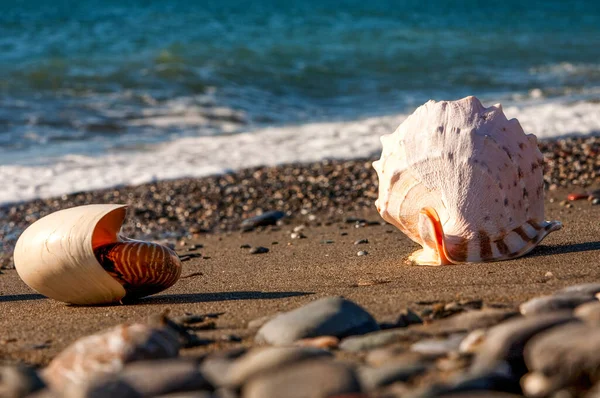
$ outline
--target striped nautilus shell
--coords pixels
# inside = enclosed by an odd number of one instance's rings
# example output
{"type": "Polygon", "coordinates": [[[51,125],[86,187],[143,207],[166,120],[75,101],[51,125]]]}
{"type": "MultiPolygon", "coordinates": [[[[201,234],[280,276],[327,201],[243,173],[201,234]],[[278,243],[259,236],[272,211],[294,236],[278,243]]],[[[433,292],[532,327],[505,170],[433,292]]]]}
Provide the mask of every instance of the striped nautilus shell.
{"type": "Polygon", "coordinates": [[[474,262],[497,261],[519,257],[529,252],[550,233],[562,228],[561,222],[544,220],[543,157],[537,146],[537,138],[532,134],[526,135],[516,119],[507,120],[500,104],[485,108],[477,98],[471,96],[455,101],[430,101],[420,107],[401,124],[394,133],[381,137],[383,148],[381,158],[373,164],[379,179],[379,196],[376,202],[377,209],[385,220],[394,225],[423,248],[410,256],[409,261],[415,264],[434,265],[474,262]]]}
{"type": "Polygon", "coordinates": [[[176,253],[167,247],[154,243],[130,240],[119,236],[119,231],[125,218],[126,205],[102,205],[98,204],[75,207],[58,211],[40,219],[31,225],[22,233],[17,242],[14,253],[14,261],[17,272],[23,281],[34,290],[53,299],[68,303],[85,305],[111,303],[143,297],[159,292],[173,285],[179,278],[181,271],[181,263],[176,253]]]}

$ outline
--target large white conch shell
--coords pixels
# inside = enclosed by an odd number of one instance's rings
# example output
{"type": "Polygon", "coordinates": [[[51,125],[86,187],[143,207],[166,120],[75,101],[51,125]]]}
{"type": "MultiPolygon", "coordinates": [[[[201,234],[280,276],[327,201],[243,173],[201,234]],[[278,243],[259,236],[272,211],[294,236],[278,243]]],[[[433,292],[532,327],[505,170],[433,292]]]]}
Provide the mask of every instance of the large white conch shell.
{"type": "Polygon", "coordinates": [[[29,286],[40,293],[56,300],[74,304],[97,304],[118,302],[125,298],[133,298],[142,297],[166,289],[178,280],[181,270],[181,263],[177,255],[170,249],[153,243],[134,241],[122,238],[118,234],[126,214],[126,205],[86,205],[62,210],[43,217],[27,228],[18,239],[14,253],[14,263],[19,276],[29,286]]]}
{"type": "Polygon", "coordinates": [[[381,137],[383,148],[381,159],[373,164],[379,176],[379,195],[376,205],[382,217],[424,248],[411,255],[410,260],[416,264],[437,265],[471,262],[496,261],[518,257],[529,252],[550,232],[560,229],[562,225],[556,221],[548,222],[544,220],[543,177],[543,157],[537,146],[537,139],[533,134],[525,135],[517,119],[507,120],[499,104],[486,109],[476,97],[468,97],[457,101],[430,101],[420,107],[401,124],[394,133],[381,137]]]}

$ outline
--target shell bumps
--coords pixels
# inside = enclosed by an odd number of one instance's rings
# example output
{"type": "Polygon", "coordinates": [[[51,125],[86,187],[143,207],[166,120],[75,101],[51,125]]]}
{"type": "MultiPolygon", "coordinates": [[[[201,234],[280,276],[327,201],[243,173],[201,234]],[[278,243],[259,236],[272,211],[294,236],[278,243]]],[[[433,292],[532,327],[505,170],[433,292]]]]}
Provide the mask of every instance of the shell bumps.
{"type": "Polygon", "coordinates": [[[499,104],[486,109],[476,97],[469,97],[456,101],[430,101],[420,107],[400,125],[394,133],[381,137],[383,147],[381,159],[373,163],[379,178],[379,195],[376,205],[382,217],[424,248],[410,255],[409,261],[417,264],[432,265],[505,260],[522,256],[530,251],[551,232],[562,228],[561,222],[544,220],[543,177],[543,158],[534,135],[525,135],[517,119],[507,120],[499,104]]]}
{"type": "Polygon", "coordinates": [[[40,219],[27,228],[18,239],[14,253],[15,267],[22,280],[33,289],[53,299],[74,304],[103,304],[138,298],[159,292],[173,285],[179,278],[181,271],[181,263],[176,253],[166,247],[154,243],[135,241],[120,237],[118,233],[125,218],[126,206],[120,205],[86,205],[58,211],[40,219]]]}

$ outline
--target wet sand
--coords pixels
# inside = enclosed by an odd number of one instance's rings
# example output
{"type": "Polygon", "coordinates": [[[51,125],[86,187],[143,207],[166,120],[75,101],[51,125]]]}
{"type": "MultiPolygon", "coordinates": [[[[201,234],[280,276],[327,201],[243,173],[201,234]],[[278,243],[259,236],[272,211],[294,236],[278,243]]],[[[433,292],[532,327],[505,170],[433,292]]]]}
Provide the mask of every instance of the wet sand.
{"type": "Polygon", "coordinates": [[[334,216],[317,213],[312,221],[299,213],[285,220],[283,225],[245,233],[238,232],[201,234],[175,247],[179,254],[198,253],[203,255],[184,262],[182,277],[178,283],[166,291],[133,304],[95,307],[70,306],[40,296],[23,283],[14,269],[3,270],[0,279],[0,360],[9,363],[20,362],[40,367],[77,338],[123,322],[143,321],[149,316],[168,310],[172,316],[219,312],[225,313],[215,320],[215,329],[197,332],[199,336],[216,340],[205,347],[183,350],[183,355],[198,355],[204,352],[253,344],[254,330],[247,327],[248,321],[281,311],[290,310],[321,297],[341,294],[364,307],[380,322],[394,320],[404,308],[422,309],[435,303],[469,299],[481,299],[487,304],[501,304],[513,307],[525,300],[576,283],[600,281],[600,206],[592,206],[588,200],[573,202],[571,208],[559,205],[569,191],[559,189],[547,193],[546,219],[563,221],[564,229],[550,235],[530,254],[522,258],[504,262],[437,267],[408,266],[404,261],[417,246],[392,226],[379,223],[381,219],[374,209],[354,210],[334,216]],[[291,229],[304,223],[306,239],[290,239],[291,229]],[[242,244],[267,246],[269,253],[252,255],[242,244]],[[378,223],[358,227],[344,220],[351,216],[378,223]],[[193,242],[205,246],[195,251],[187,251],[193,242]],[[228,335],[240,336],[241,342],[225,341],[228,335]],[[367,250],[368,256],[356,256],[359,250],[367,250]],[[367,244],[353,244],[360,239],[369,239],[367,244]]]}

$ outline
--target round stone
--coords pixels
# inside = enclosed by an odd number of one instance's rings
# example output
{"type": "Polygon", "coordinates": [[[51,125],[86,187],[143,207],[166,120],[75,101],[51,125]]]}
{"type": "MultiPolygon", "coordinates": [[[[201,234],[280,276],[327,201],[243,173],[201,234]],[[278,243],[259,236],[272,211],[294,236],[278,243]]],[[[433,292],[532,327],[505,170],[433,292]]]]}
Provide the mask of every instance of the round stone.
{"type": "Polygon", "coordinates": [[[340,297],[328,297],[317,300],[295,310],[281,314],[270,320],[259,329],[255,338],[257,342],[264,342],[275,345],[287,345],[304,338],[322,336],[334,336],[340,338],[347,336],[367,333],[379,329],[379,325],[369,313],[353,302],[340,297]]]}
{"type": "Polygon", "coordinates": [[[267,347],[254,349],[250,351],[235,361],[228,370],[227,382],[227,386],[237,387],[242,385],[252,378],[263,373],[271,372],[286,365],[320,357],[331,357],[332,355],[329,351],[317,348],[309,347],[267,347]]]}
{"type": "Polygon", "coordinates": [[[251,380],[242,389],[242,398],[254,398],[277,397],[295,398],[328,397],[361,392],[360,382],[351,368],[341,363],[328,360],[306,361],[274,371],[251,380]]]}

